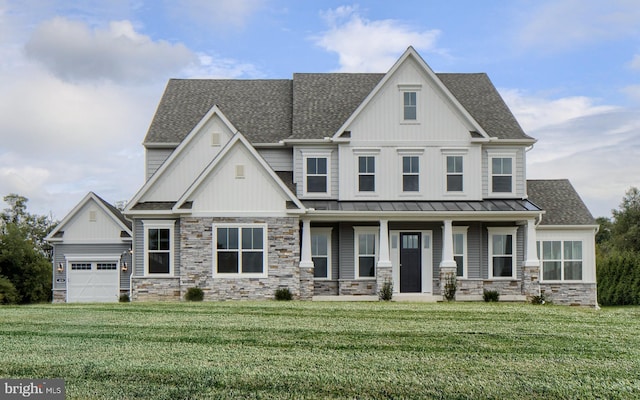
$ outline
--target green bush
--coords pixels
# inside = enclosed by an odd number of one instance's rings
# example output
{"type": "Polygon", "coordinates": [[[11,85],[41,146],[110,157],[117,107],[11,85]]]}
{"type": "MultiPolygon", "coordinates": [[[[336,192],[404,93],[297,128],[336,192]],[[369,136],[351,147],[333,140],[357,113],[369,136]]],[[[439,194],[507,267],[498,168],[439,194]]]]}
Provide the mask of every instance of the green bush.
{"type": "Polygon", "coordinates": [[[20,296],[17,290],[11,281],[7,278],[3,276],[0,276],[0,304],[17,304],[20,300],[20,296]]]}
{"type": "Polygon", "coordinates": [[[185,300],[190,301],[203,301],[204,297],[204,293],[202,289],[197,287],[192,287],[194,288],[189,288],[185,294],[185,300]]]}
{"type": "Polygon", "coordinates": [[[500,295],[498,291],[496,290],[484,290],[483,293],[483,300],[486,302],[498,302],[499,300],[500,295]]]}
{"type": "Polygon", "coordinates": [[[545,292],[541,292],[540,295],[538,295],[532,296],[531,301],[532,304],[537,305],[551,304],[551,302],[547,299],[545,294],[543,293],[545,292]]]}
{"type": "Polygon", "coordinates": [[[614,305],[640,305],[640,255],[630,251],[611,251],[604,255],[598,256],[597,263],[598,303],[605,306],[614,305]]]}
{"type": "Polygon", "coordinates": [[[447,301],[451,301],[455,300],[455,296],[457,289],[457,278],[455,273],[447,273],[445,277],[444,297],[447,301]]]}
{"type": "Polygon", "coordinates": [[[383,301],[388,301],[392,300],[393,292],[393,284],[391,280],[390,279],[386,279],[383,284],[381,289],[379,292],[379,299],[383,301]]]}
{"type": "Polygon", "coordinates": [[[281,301],[287,301],[292,300],[293,296],[289,288],[280,288],[276,290],[275,295],[275,299],[281,301]]]}
{"type": "Polygon", "coordinates": [[[127,303],[130,302],[130,298],[128,294],[126,293],[124,293],[119,296],[119,302],[123,303],[127,303]]]}

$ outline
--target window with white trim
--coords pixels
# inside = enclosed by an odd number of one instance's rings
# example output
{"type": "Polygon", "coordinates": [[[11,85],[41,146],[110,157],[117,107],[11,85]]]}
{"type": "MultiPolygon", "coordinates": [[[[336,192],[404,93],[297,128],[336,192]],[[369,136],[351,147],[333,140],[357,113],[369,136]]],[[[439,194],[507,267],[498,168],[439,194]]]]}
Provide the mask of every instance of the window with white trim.
{"type": "Polygon", "coordinates": [[[266,276],[267,270],[267,248],[266,244],[267,240],[267,228],[264,224],[218,225],[214,224],[213,229],[215,233],[214,250],[214,275],[223,276],[266,276]]]}
{"type": "Polygon", "coordinates": [[[314,264],[314,278],[319,279],[331,279],[331,228],[311,228],[311,246],[312,260],[314,264]]]}
{"type": "Polygon", "coordinates": [[[145,261],[145,273],[149,275],[171,275],[173,272],[173,265],[174,245],[173,234],[175,223],[173,220],[166,221],[154,220],[143,220],[143,224],[145,232],[144,239],[145,243],[144,247],[145,251],[144,257],[145,261]]]}
{"type": "Polygon", "coordinates": [[[447,156],[446,159],[447,168],[446,175],[446,188],[447,192],[463,192],[463,156],[459,155],[454,156],[447,156]]]}
{"type": "Polygon", "coordinates": [[[495,194],[498,193],[514,193],[514,184],[513,180],[514,176],[513,171],[514,161],[514,157],[490,157],[491,165],[491,192],[495,194]]]}
{"type": "Polygon", "coordinates": [[[376,264],[378,255],[377,251],[378,235],[378,228],[370,228],[358,227],[353,229],[355,230],[355,262],[356,278],[375,278],[376,274],[376,264]]]}
{"type": "Polygon", "coordinates": [[[516,278],[516,240],[517,228],[488,228],[489,234],[489,278],[516,278]]]}
{"type": "Polygon", "coordinates": [[[375,156],[358,156],[358,192],[375,192],[375,156]]]}
{"type": "Polygon", "coordinates": [[[403,171],[402,176],[403,192],[419,192],[419,156],[402,156],[403,171]]]}
{"type": "Polygon", "coordinates": [[[417,121],[417,92],[413,91],[403,91],[403,119],[406,121],[417,121]]]}
{"type": "Polygon", "coordinates": [[[541,261],[542,269],[542,280],[547,281],[582,280],[582,241],[538,241],[538,256],[541,261]]]}
{"type": "Polygon", "coordinates": [[[304,162],[305,169],[304,173],[305,177],[305,194],[312,193],[316,194],[319,193],[328,193],[328,185],[329,181],[328,176],[328,157],[321,157],[309,156],[305,158],[305,164],[304,162]]]}
{"type": "Polygon", "coordinates": [[[456,263],[457,267],[457,271],[456,276],[466,278],[467,276],[467,233],[468,227],[459,227],[455,226],[457,227],[453,227],[453,247],[454,259],[456,263]]]}

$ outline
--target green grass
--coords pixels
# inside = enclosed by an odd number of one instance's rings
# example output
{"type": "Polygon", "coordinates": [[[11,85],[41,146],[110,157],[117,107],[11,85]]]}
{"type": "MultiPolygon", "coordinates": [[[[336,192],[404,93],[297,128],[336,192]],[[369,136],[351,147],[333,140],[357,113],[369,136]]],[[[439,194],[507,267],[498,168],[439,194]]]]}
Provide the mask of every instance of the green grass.
{"type": "Polygon", "coordinates": [[[509,399],[640,398],[640,308],[609,308],[597,311],[590,309],[498,303],[449,303],[427,304],[386,303],[223,302],[158,304],[122,303],[103,305],[43,305],[0,308],[0,377],[27,378],[64,378],[68,399],[241,399],[368,398],[509,399]]]}

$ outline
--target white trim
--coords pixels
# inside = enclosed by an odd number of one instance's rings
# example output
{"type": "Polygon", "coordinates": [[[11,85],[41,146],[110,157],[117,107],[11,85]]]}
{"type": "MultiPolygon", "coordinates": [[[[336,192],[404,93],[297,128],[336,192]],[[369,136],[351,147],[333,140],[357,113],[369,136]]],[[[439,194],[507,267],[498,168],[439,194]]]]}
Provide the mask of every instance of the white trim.
{"type": "Polygon", "coordinates": [[[583,240],[575,238],[553,238],[555,239],[538,240],[536,246],[539,251],[540,269],[540,279],[541,283],[562,283],[566,284],[575,283],[585,283],[584,277],[585,273],[585,244],[583,240]],[[574,262],[579,260],[581,264],[581,274],[582,278],[578,280],[571,280],[565,279],[565,262],[574,262]],[[544,261],[555,262],[560,262],[560,279],[548,280],[544,279],[544,261]],[[560,259],[544,259],[543,242],[560,242],[560,259]],[[580,259],[565,259],[565,244],[568,242],[576,242],[580,243],[581,249],[580,251],[581,255],[580,259]]]}
{"type": "Polygon", "coordinates": [[[421,122],[420,103],[422,98],[421,94],[422,84],[399,84],[398,87],[399,96],[400,112],[400,125],[419,125],[421,122]],[[415,105],[416,119],[405,119],[405,109],[404,94],[406,93],[415,93],[415,105]]]}
{"type": "MultiPolygon", "coordinates": [[[[501,198],[515,196],[516,192],[517,158],[517,150],[495,149],[487,149],[487,196],[490,198],[501,198]],[[494,158],[511,159],[511,192],[493,192],[493,160],[494,158]]],[[[496,176],[508,176],[508,174],[500,174],[496,176]]]]}
{"type": "Polygon", "coordinates": [[[400,195],[404,197],[405,196],[420,196],[422,187],[421,180],[422,182],[421,176],[422,178],[421,171],[422,157],[418,154],[399,153],[400,155],[399,159],[400,165],[400,177],[399,181],[400,187],[400,195]],[[417,167],[418,171],[417,173],[412,172],[404,173],[404,157],[412,158],[416,158],[418,163],[417,167]],[[404,176],[417,176],[418,186],[418,190],[404,190],[404,176]]]}
{"type": "Polygon", "coordinates": [[[213,278],[226,279],[253,278],[267,278],[269,269],[268,258],[268,251],[269,247],[268,236],[268,225],[265,223],[212,223],[212,274],[213,278]],[[238,273],[221,273],[217,272],[217,257],[218,253],[217,244],[217,228],[237,228],[239,233],[238,238],[238,273]],[[242,264],[242,228],[261,228],[263,237],[262,248],[263,273],[242,273],[242,264]]]}
{"type": "MultiPolygon", "coordinates": [[[[321,281],[325,281],[333,279],[332,278],[332,232],[333,228],[329,227],[312,227],[310,230],[311,240],[313,240],[313,234],[324,235],[327,239],[327,277],[315,277],[314,275],[314,280],[321,281]]],[[[312,250],[311,255],[313,261],[313,252],[312,250]]]]}
{"type": "Polygon", "coordinates": [[[173,277],[175,272],[175,224],[176,220],[142,220],[143,228],[143,276],[148,277],[173,277]],[[169,229],[169,273],[149,273],[149,266],[148,231],[151,229],[169,229]]]}
{"type": "Polygon", "coordinates": [[[456,255],[461,255],[456,253],[455,239],[455,235],[459,234],[463,235],[463,253],[461,254],[463,258],[463,275],[457,278],[468,279],[468,232],[469,226],[452,226],[453,242],[453,249],[454,261],[456,255]]]}
{"type": "Polygon", "coordinates": [[[354,270],[354,278],[357,280],[375,280],[377,273],[377,264],[379,256],[379,227],[367,226],[354,226],[354,270]],[[374,253],[374,276],[370,276],[360,277],[359,270],[359,255],[360,257],[359,248],[359,234],[374,234],[374,244],[375,248],[374,253]]]}
{"type": "Polygon", "coordinates": [[[510,280],[517,279],[517,227],[487,227],[488,233],[488,274],[489,279],[502,280],[510,280]],[[493,277],[493,235],[512,235],[512,275],[505,277],[493,277]]]}
{"type": "Polygon", "coordinates": [[[356,175],[355,184],[356,188],[355,192],[356,196],[369,197],[367,196],[375,197],[379,194],[378,186],[376,183],[378,175],[379,165],[379,157],[380,149],[352,149],[353,153],[355,157],[355,166],[354,170],[356,175]],[[369,173],[362,173],[362,175],[368,176],[373,175],[373,191],[360,191],[360,180],[361,172],[359,171],[360,157],[372,157],[374,161],[374,170],[373,174],[369,173]]]}
{"type": "MultiPolygon", "coordinates": [[[[302,178],[303,196],[308,197],[331,197],[331,186],[332,182],[331,175],[332,158],[331,157],[333,150],[317,150],[309,151],[302,149],[300,150],[302,157],[302,178]],[[326,168],[327,168],[326,175],[326,192],[307,192],[307,158],[325,158],[327,163],[326,168]]],[[[317,174],[313,176],[319,176],[317,174]]]]}
{"type": "Polygon", "coordinates": [[[392,265],[392,275],[394,283],[394,294],[411,296],[412,295],[428,294],[433,293],[433,230],[410,230],[392,230],[389,235],[390,243],[390,250],[392,265]],[[402,245],[400,239],[400,233],[420,233],[421,237],[421,272],[422,280],[420,293],[414,293],[408,292],[406,293],[400,292],[400,252],[402,245]],[[428,235],[428,247],[425,247],[425,239],[428,235]],[[396,243],[396,247],[392,246],[396,243]]]}

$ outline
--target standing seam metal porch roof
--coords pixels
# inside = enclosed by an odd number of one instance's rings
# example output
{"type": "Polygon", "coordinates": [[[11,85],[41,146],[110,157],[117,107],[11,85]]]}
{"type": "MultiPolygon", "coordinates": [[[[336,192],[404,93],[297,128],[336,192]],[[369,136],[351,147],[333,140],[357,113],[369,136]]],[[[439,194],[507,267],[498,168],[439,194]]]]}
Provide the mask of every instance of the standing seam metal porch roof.
{"type": "MultiPolygon", "coordinates": [[[[284,139],[322,139],[334,134],[386,74],[295,73],[292,80],[227,80],[205,79],[173,79],[168,82],[144,141],[145,144],[176,144],[182,141],[186,136],[213,106],[217,105],[232,123],[253,143],[275,143],[284,139]]],[[[516,139],[533,140],[526,135],[485,73],[461,74],[435,74],[490,136],[502,139],[516,139]]]]}
{"type": "Polygon", "coordinates": [[[502,199],[490,199],[492,200],[474,201],[347,201],[325,200],[308,200],[302,201],[305,207],[314,209],[318,211],[359,212],[471,212],[539,212],[542,210],[534,204],[527,200],[502,199]]]}

